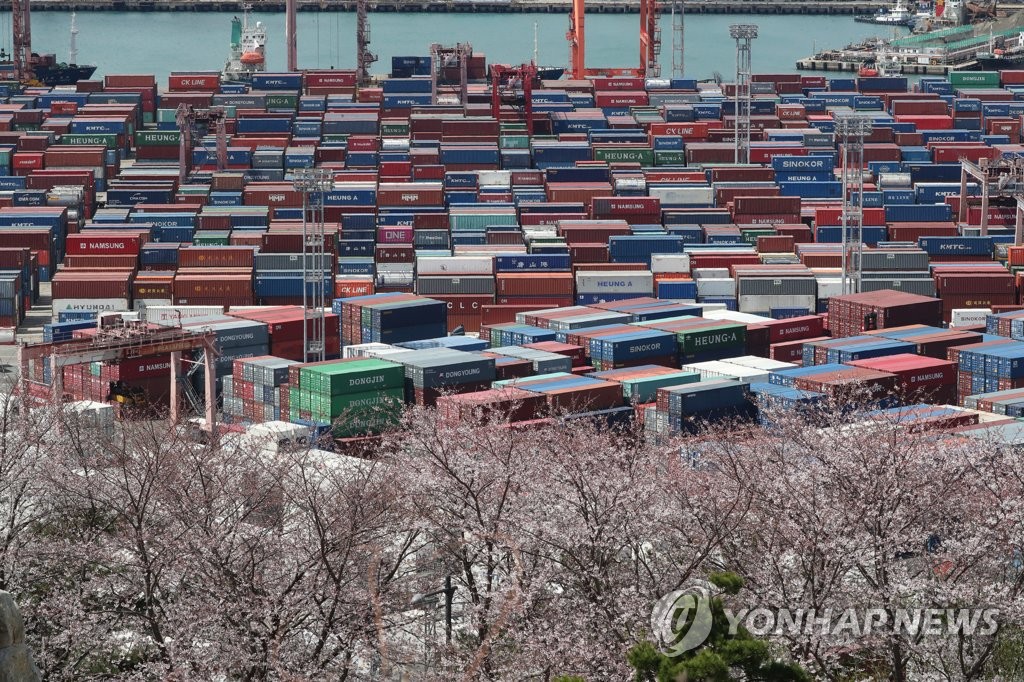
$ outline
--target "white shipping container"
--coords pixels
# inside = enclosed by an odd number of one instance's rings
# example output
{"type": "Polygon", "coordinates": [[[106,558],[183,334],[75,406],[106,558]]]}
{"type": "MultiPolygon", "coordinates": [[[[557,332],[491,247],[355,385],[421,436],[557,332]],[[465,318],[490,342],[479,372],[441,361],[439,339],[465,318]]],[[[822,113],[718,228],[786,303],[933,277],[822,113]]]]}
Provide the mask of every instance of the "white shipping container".
{"type": "Polygon", "coordinates": [[[809,314],[815,314],[817,307],[817,299],[815,295],[781,295],[777,296],[765,295],[741,295],[738,300],[738,307],[740,311],[754,313],[769,312],[773,309],[806,309],[809,314]]]}
{"type": "Polygon", "coordinates": [[[683,370],[699,372],[702,380],[731,379],[753,382],[767,382],[769,372],[759,369],[746,367],[721,361],[709,361],[682,365],[683,370]]]}
{"type": "Polygon", "coordinates": [[[692,271],[694,279],[708,278],[715,279],[727,278],[730,276],[730,272],[728,268],[697,268],[692,271]]]}
{"type": "Polygon", "coordinates": [[[688,273],[690,270],[690,257],[686,254],[653,254],[651,258],[651,271],[654,273],[688,273]]]}
{"type": "Polygon", "coordinates": [[[650,186],[648,190],[649,196],[659,198],[663,206],[710,206],[714,204],[714,192],[712,188],[700,186],[692,187],[650,186]]]}
{"type": "Polygon", "coordinates": [[[375,263],[375,270],[377,274],[412,273],[414,269],[414,265],[410,263],[375,263]]]}
{"type": "Polygon", "coordinates": [[[511,171],[492,170],[477,171],[478,181],[479,187],[511,187],[511,171]]]}
{"type": "Polygon", "coordinates": [[[723,358],[722,362],[739,365],[745,367],[771,372],[783,369],[794,368],[798,366],[793,363],[791,363],[749,355],[732,358],[723,358]]]}
{"type": "Polygon", "coordinates": [[[702,278],[696,280],[697,288],[698,297],[734,297],[736,294],[736,281],[732,278],[702,278]]]}
{"type": "Polygon", "coordinates": [[[381,151],[396,152],[408,151],[410,147],[410,140],[407,138],[385,138],[381,138],[381,151]]]}
{"type": "Polygon", "coordinates": [[[343,358],[348,359],[362,357],[366,357],[365,353],[377,349],[388,349],[397,347],[387,344],[375,342],[370,343],[347,345],[343,350],[343,358]]]}
{"type": "Polygon", "coordinates": [[[726,304],[722,303],[711,303],[698,302],[692,304],[699,307],[702,309],[701,317],[709,318],[710,315],[725,312],[730,312],[726,304]]]}
{"type": "Polygon", "coordinates": [[[771,321],[771,318],[747,313],[729,310],[724,308],[716,310],[706,310],[702,316],[707,319],[722,320],[747,324],[761,324],[771,321]]]}
{"type": "Polygon", "coordinates": [[[170,299],[133,299],[133,307],[137,312],[153,306],[169,306],[173,305],[173,301],[170,299]]]}
{"type": "Polygon", "coordinates": [[[911,188],[912,184],[911,173],[881,173],[878,177],[878,181],[877,185],[879,189],[911,188]]]}
{"type": "Polygon", "coordinates": [[[829,298],[842,295],[842,279],[838,277],[816,277],[817,281],[817,299],[827,301],[829,298]]]}
{"type": "Polygon", "coordinates": [[[62,311],[129,311],[131,307],[128,300],[129,299],[117,298],[111,299],[54,299],[52,303],[52,316],[55,321],[58,317],[58,314],[62,311]]]}
{"type": "Polygon", "coordinates": [[[0,328],[0,345],[8,345],[16,343],[16,329],[12,327],[8,328],[0,328]]]}
{"type": "Polygon", "coordinates": [[[144,318],[146,322],[168,326],[176,326],[180,320],[221,315],[226,311],[223,306],[156,305],[154,306],[146,306],[144,310],[144,318]]]}
{"type": "Polygon", "coordinates": [[[479,275],[494,274],[494,259],[490,256],[423,256],[417,258],[416,269],[419,275],[479,275]]]}
{"type": "Polygon", "coordinates": [[[953,309],[951,318],[950,327],[968,327],[985,325],[987,316],[991,314],[991,309],[985,308],[979,309],[953,309]]]}
{"type": "Polygon", "coordinates": [[[576,273],[576,290],[578,294],[587,293],[634,293],[638,295],[650,295],[653,290],[653,273],[649,271],[586,271],[576,273]]]}

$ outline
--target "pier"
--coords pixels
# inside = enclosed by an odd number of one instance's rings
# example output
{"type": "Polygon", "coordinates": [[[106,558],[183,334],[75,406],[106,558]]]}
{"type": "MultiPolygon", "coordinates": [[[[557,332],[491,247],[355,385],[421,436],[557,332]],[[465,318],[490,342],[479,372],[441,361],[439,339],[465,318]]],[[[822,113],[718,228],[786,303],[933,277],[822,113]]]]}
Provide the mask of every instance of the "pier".
{"type": "MultiPolygon", "coordinates": [[[[849,15],[872,14],[892,4],[887,0],[711,0],[707,2],[687,2],[684,9],[687,14],[849,15]]],[[[569,13],[571,0],[551,0],[543,2],[532,0],[385,0],[370,3],[370,10],[376,12],[448,12],[471,13],[569,13]]],[[[242,3],[234,0],[32,0],[32,11],[113,11],[240,12],[242,3]]],[[[634,13],[639,12],[639,2],[635,0],[588,0],[586,12],[599,14],[634,13]]],[[[298,9],[302,11],[354,11],[356,3],[349,0],[299,0],[298,9]]],[[[285,0],[265,0],[258,5],[261,12],[284,12],[285,0]]],[[[11,11],[11,0],[0,0],[0,10],[11,11]]]]}

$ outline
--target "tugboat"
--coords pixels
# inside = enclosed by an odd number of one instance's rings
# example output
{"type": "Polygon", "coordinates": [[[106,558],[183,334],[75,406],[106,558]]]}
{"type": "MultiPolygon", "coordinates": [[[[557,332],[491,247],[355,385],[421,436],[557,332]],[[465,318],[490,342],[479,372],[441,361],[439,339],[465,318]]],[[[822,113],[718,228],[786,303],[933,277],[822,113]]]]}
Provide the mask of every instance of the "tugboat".
{"type": "Polygon", "coordinates": [[[251,4],[245,3],[243,7],[243,15],[241,19],[235,16],[232,20],[232,35],[231,39],[229,57],[222,72],[222,80],[229,82],[250,82],[253,73],[265,71],[265,55],[266,31],[262,22],[250,23],[251,4]]]}
{"type": "Polygon", "coordinates": [[[883,50],[878,52],[874,60],[870,60],[861,65],[858,71],[858,77],[893,77],[901,75],[902,71],[902,65],[888,52],[883,50]]]}

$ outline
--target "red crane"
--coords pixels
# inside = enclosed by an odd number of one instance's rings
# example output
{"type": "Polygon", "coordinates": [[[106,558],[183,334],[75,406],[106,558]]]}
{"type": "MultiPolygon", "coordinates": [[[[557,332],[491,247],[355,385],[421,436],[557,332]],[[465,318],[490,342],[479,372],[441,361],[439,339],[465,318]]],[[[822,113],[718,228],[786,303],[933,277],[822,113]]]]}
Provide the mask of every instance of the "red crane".
{"type": "Polygon", "coordinates": [[[29,0],[12,0],[13,55],[14,77],[18,82],[25,82],[31,79],[33,75],[31,63],[31,29],[29,0]]]}
{"type": "Polygon", "coordinates": [[[640,0],[640,59],[638,68],[587,68],[585,58],[585,0],[573,0],[570,18],[570,26],[566,36],[570,49],[568,77],[576,79],[591,76],[621,76],[644,77],[661,75],[658,61],[661,45],[660,29],[658,25],[659,11],[659,0],[640,0]]]}
{"type": "Polygon", "coordinates": [[[491,65],[491,90],[492,116],[497,120],[501,120],[501,108],[503,104],[511,104],[514,108],[521,103],[528,136],[533,136],[532,96],[533,84],[537,77],[537,66],[531,63],[513,67],[496,64],[491,65]]]}

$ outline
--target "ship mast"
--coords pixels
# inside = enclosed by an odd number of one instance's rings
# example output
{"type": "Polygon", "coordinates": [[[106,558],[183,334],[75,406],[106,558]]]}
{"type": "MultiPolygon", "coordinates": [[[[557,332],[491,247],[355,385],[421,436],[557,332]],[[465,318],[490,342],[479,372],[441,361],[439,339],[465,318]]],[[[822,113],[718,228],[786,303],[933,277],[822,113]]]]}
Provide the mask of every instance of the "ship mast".
{"type": "Polygon", "coordinates": [[[76,13],[72,10],[71,19],[69,52],[69,64],[77,65],[77,36],[79,32],[76,23],[76,13]]]}
{"type": "Polygon", "coordinates": [[[534,41],[533,52],[533,61],[535,65],[539,64],[539,60],[538,55],[539,55],[538,44],[538,22],[535,21],[533,24],[534,41]]]}

